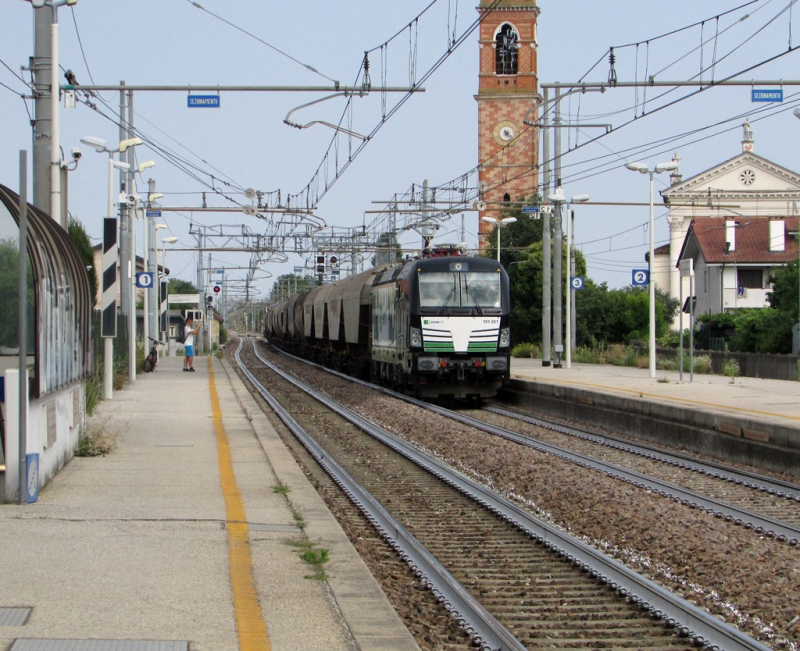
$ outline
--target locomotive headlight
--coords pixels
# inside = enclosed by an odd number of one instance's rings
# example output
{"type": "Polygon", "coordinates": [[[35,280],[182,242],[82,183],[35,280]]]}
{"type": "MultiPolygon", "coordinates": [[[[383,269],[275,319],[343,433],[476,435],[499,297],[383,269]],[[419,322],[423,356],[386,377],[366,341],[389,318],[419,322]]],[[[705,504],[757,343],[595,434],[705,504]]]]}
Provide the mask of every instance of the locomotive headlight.
{"type": "Polygon", "coordinates": [[[422,338],[420,329],[411,327],[410,330],[409,342],[411,347],[422,347],[422,338]]]}
{"type": "Polygon", "coordinates": [[[510,344],[510,328],[504,328],[500,330],[499,347],[508,347],[510,344]]]}

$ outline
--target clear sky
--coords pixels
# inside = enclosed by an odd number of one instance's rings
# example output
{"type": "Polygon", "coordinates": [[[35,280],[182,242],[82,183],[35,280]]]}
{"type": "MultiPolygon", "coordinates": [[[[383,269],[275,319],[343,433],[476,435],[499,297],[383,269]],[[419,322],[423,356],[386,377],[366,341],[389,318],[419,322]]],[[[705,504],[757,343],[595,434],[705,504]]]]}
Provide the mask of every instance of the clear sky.
{"type": "MultiPolygon", "coordinates": [[[[202,11],[186,0],[79,0],[75,8],[60,8],[60,61],[81,83],[116,84],[331,85],[330,78],[352,85],[365,53],[405,28],[430,0],[277,3],[254,0],[201,0],[202,11]],[[207,13],[213,12],[322,74],[317,74],[207,13]]],[[[607,49],[615,45],[617,79],[690,80],[704,67],[703,79],[721,79],[784,53],[774,61],[743,74],[744,79],[797,79],[797,53],[787,51],[800,43],[800,11],[791,0],[759,0],[717,19],[717,15],[745,4],[747,0],[661,3],[625,0],[542,0],[538,30],[540,81],[607,81],[607,49]],[[661,39],[655,37],[705,19],[704,23],[661,39]]],[[[752,104],[750,87],[711,89],[657,112],[657,107],[690,94],[696,89],[675,90],[659,99],[667,89],[620,89],[574,96],[563,103],[564,118],[585,123],[611,123],[616,130],[600,141],[565,153],[563,178],[566,196],[587,192],[594,201],[648,201],[647,177],[623,169],[625,161],[660,162],[679,152],[684,180],[741,152],[743,114],[750,112],[756,152],[791,170],[800,170],[800,122],[790,113],[800,98],[800,87],[786,86],[783,105],[752,104]]],[[[325,95],[303,93],[260,94],[222,93],[220,109],[188,109],[184,93],[140,93],[135,94],[136,126],[198,168],[192,177],[146,146],[138,147],[137,160],[157,162],[136,181],[141,190],[153,177],[165,206],[199,207],[205,190],[209,205],[235,205],[213,193],[211,175],[228,182],[224,193],[240,203],[248,203],[239,190],[281,191],[283,197],[300,192],[311,179],[334,133],[322,124],[300,131],[282,123],[289,110],[325,95]]],[[[328,226],[353,227],[370,221],[377,203],[428,179],[432,185],[444,184],[477,165],[477,33],[473,33],[424,84],[426,92],[411,97],[374,137],[320,202],[316,213],[328,226]]],[[[587,256],[590,276],[615,288],[630,283],[630,268],[641,267],[648,243],[648,208],[583,206],[576,209],[576,240],[587,256]]],[[[407,29],[384,52],[371,55],[372,84],[408,85],[410,59],[415,59],[418,79],[445,53],[449,41],[476,19],[475,1],[440,0],[416,23],[411,40],[407,29]]],[[[31,148],[30,118],[20,97],[26,85],[0,65],[0,90],[0,183],[18,189],[18,150],[31,148]]],[[[99,239],[106,202],[106,157],[82,145],[84,155],[77,170],[70,174],[70,211],[99,239]]],[[[33,10],[26,0],[4,0],[0,59],[17,74],[33,52],[33,10]]],[[[61,145],[68,154],[82,136],[96,136],[116,145],[118,127],[90,107],[61,110],[61,145]]],[[[164,214],[163,220],[180,240],[175,249],[194,246],[189,224],[245,224],[255,232],[266,232],[266,223],[246,215],[186,212],[164,214]]],[[[381,95],[355,99],[350,129],[369,134],[381,119],[381,95]]],[[[292,120],[337,122],[344,108],[343,98],[294,112],[292,120]]],[[[196,253],[173,251],[166,258],[173,275],[195,281],[196,253]]],[[[565,152],[601,132],[586,127],[562,132],[565,152]]],[[[438,233],[440,241],[457,242],[460,217],[446,222],[438,233]]],[[[219,265],[246,266],[248,254],[218,253],[213,257],[219,265]]],[[[118,94],[106,92],[94,103],[109,116],[118,103],[118,94]]],[[[305,263],[292,255],[285,265],[267,264],[265,270],[277,276],[305,263]]],[[[669,240],[663,208],[656,210],[656,243],[669,240]]],[[[477,212],[466,213],[467,242],[476,243],[477,212]]],[[[264,296],[272,284],[266,277],[255,283],[264,296]]],[[[402,242],[413,249],[420,239],[409,232],[402,242]]],[[[669,178],[664,174],[655,187],[664,189],[669,178]]]]}

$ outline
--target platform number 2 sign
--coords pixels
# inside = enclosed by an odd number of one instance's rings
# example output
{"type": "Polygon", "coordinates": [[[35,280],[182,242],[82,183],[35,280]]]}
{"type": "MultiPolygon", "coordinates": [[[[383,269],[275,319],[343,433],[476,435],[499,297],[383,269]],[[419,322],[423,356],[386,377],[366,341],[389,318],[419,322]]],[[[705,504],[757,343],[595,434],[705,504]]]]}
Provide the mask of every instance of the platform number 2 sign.
{"type": "Polygon", "coordinates": [[[637,286],[649,285],[649,271],[645,269],[633,269],[632,272],[632,285],[637,286]]]}

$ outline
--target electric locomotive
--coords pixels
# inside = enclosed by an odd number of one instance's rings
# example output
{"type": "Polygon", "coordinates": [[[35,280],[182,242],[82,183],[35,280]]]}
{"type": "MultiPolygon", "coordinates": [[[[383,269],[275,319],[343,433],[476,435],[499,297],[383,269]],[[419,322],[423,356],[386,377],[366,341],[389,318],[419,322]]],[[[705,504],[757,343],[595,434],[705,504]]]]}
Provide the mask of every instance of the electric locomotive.
{"type": "Polygon", "coordinates": [[[330,366],[421,397],[493,397],[508,375],[510,338],[509,318],[510,300],[508,275],[499,263],[489,259],[464,256],[456,245],[427,250],[424,258],[389,263],[289,299],[271,309],[266,316],[265,334],[272,343],[330,366]]]}

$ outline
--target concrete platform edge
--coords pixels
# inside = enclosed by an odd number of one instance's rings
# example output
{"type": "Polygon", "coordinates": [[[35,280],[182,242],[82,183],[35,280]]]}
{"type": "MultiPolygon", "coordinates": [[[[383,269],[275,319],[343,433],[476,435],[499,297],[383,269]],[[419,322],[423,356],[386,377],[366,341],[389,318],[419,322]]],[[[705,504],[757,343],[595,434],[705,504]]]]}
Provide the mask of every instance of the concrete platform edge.
{"type": "Polygon", "coordinates": [[[290,497],[293,503],[300,507],[308,522],[305,533],[314,542],[330,551],[330,559],[326,572],[330,575],[327,584],[334,603],[360,651],[420,651],[418,646],[387,598],[381,587],[303,472],[231,365],[223,358],[222,365],[235,394],[249,417],[254,431],[279,481],[291,487],[290,497]]]}
{"type": "Polygon", "coordinates": [[[800,429],[772,422],[743,417],[732,412],[724,413],[643,397],[631,397],[614,393],[612,388],[608,392],[535,379],[512,378],[505,383],[504,392],[512,401],[559,417],[591,422],[602,427],[617,428],[626,433],[656,444],[668,443],[681,446],[693,452],[712,454],[728,460],[755,465],[772,471],[796,474],[800,463],[800,429]]]}

